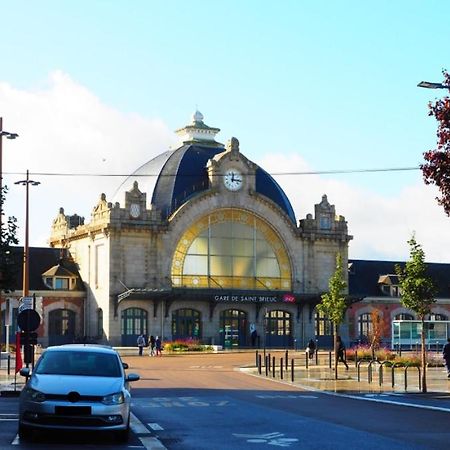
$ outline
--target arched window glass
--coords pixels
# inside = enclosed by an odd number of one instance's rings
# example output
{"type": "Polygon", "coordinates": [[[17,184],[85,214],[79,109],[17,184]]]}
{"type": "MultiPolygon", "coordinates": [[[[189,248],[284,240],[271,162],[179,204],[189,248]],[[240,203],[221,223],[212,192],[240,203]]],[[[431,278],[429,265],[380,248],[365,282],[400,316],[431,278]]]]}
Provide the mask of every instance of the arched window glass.
{"type": "Polygon", "coordinates": [[[315,317],[315,324],[316,336],[330,336],[333,334],[332,327],[332,323],[323,313],[316,310],[315,317]]]}
{"type": "Polygon", "coordinates": [[[414,320],[414,318],[412,314],[406,313],[400,313],[394,316],[394,320],[414,320]]]}
{"type": "Polygon", "coordinates": [[[358,330],[360,339],[367,339],[369,336],[372,330],[372,318],[370,313],[364,313],[359,316],[358,321],[358,330]]]}
{"type": "Polygon", "coordinates": [[[271,226],[267,223],[249,212],[237,209],[221,209],[202,218],[192,225],[184,234],[178,243],[172,262],[172,281],[174,286],[196,288],[223,288],[273,290],[291,290],[291,273],[290,264],[284,244],[271,226]]]}
{"type": "Polygon", "coordinates": [[[184,308],[173,311],[172,316],[172,339],[199,339],[202,337],[201,322],[201,313],[193,309],[184,308]]]}
{"type": "Polygon", "coordinates": [[[442,314],[439,314],[431,313],[428,320],[443,321],[448,320],[447,316],[442,314]]]}

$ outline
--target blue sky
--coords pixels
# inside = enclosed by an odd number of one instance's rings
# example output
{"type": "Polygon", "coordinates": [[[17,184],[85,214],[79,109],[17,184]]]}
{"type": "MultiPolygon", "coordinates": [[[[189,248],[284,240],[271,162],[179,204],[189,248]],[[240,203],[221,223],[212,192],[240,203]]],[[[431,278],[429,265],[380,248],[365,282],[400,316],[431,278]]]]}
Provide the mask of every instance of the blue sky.
{"type": "MultiPolygon", "coordinates": [[[[3,16],[0,31],[0,114],[4,119],[4,128],[16,130],[22,137],[15,143],[4,144],[4,172],[64,172],[132,170],[173,144],[171,131],[185,125],[197,106],[208,124],[222,129],[218,139],[225,143],[232,135],[240,139],[242,152],[270,172],[405,167],[419,166],[423,152],[435,146],[435,119],[428,117],[427,103],[444,93],[417,88],[419,80],[442,81],[442,68],[450,68],[448,61],[450,3],[443,1],[277,1],[97,1],[0,1],[3,16]],[[74,161],[87,155],[91,161],[74,161]]],[[[450,244],[450,233],[442,231],[448,220],[436,205],[424,205],[437,194],[430,189],[423,191],[420,171],[313,176],[276,177],[291,199],[299,219],[312,210],[323,192],[349,222],[350,232],[355,236],[350,257],[396,259],[407,257],[406,241],[413,230],[432,260],[449,262],[436,236],[450,244]],[[384,214],[384,222],[373,218],[384,214]]],[[[67,213],[80,212],[87,216],[96,202],[102,187],[72,199],[70,188],[63,198],[55,194],[67,181],[41,178],[42,185],[34,195],[39,199],[39,223],[32,227],[32,244],[41,245],[59,206],[68,205],[67,213]]],[[[11,187],[7,211],[21,219],[20,192],[11,187]]],[[[82,189],[86,181],[78,178],[77,189],[82,189]]],[[[6,183],[11,186],[14,176],[5,175],[6,183]]]]}

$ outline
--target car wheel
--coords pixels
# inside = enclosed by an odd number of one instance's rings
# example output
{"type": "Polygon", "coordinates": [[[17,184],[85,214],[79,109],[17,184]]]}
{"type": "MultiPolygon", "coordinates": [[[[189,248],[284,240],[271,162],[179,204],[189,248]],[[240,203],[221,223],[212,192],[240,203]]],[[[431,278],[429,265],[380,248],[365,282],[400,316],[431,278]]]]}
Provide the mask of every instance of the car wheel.
{"type": "Polygon", "coordinates": [[[129,425],[125,430],[116,431],[116,435],[115,436],[117,441],[123,443],[128,442],[130,431],[129,425]]]}
{"type": "Polygon", "coordinates": [[[19,424],[18,433],[20,439],[23,440],[31,440],[33,432],[32,429],[21,424],[19,424]]]}

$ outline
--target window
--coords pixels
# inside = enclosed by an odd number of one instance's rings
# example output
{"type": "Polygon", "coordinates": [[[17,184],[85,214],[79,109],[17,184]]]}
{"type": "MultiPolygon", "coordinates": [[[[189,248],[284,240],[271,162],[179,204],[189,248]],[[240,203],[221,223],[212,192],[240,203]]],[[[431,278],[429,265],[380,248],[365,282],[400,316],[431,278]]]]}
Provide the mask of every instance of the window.
{"type": "Polygon", "coordinates": [[[443,315],[444,314],[431,313],[428,320],[440,321],[444,321],[448,320],[447,316],[443,315]]]}
{"type": "Polygon", "coordinates": [[[283,243],[270,225],[246,211],[234,209],[222,209],[200,219],[187,230],[178,243],[172,263],[172,281],[175,286],[184,286],[192,288],[226,288],[272,290],[276,289],[291,290],[291,275],[289,259],[283,243]]]}
{"type": "Polygon", "coordinates": [[[54,279],[54,289],[59,290],[69,290],[69,279],[67,278],[58,278],[58,277],[54,279]]]}
{"type": "Polygon", "coordinates": [[[414,316],[408,313],[400,313],[394,316],[394,320],[414,320],[414,316]]]}
{"type": "Polygon", "coordinates": [[[369,313],[364,313],[359,316],[358,321],[358,329],[360,338],[368,338],[372,330],[372,321],[371,314],[369,313]]]}
{"type": "Polygon", "coordinates": [[[333,335],[332,327],[332,323],[322,312],[316,311],[315,318],[316,337],[317,336],[329,336],[333,335]]]}
{"type": "Polygon", "coordinates": [[[320,228],[323,229],[331,229],[331,219],[329,216],[325,216],[324,215],[320,216],[320,228]]]}

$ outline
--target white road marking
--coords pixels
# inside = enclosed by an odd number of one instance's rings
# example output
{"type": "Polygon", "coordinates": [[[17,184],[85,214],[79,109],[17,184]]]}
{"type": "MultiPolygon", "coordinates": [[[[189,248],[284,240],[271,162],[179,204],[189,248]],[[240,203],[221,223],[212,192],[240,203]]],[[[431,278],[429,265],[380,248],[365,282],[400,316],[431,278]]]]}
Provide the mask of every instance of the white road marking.
{"type": "Polygon", "coordinates": [[[273,399],[277,398],[286,399],[308,398],[309,399],[317,399],[318,397],[319,396],[311,395],[291,395],[287,394],[289,395],[256,395],[257,398],[268,399],[273,399]]]}
{"type": "Polygon", "coordinates": [[[140,440],[146,449],[147,450],[167,450],[167,449],[157,438],[151,437],[139,437],[140,440]]]}
{"type": "Polygon", "coordinates": [[[249,443],[264,444],[282,447],[288,447],[300,440],[296,438],[285,438],[283,433],[277,432],[272,433],[258,434],[253,435],[247,434],[232,434],[236,437],[241,437],[245,439],[249,443]]]}
{"type": "Polygon", "coordinates": [[[150,432],[146,426],[132,413],[131,414],[131,418],[130,423],[132,431],[136,434],[150,434],[150,432]]]}
{"type": "Polygon", "coordinates": [[[18,435],[16,435],[14,439],[11,443],[11,445],[18,445],[20,444],[20,440],[18,435]]]}
{"type": "Polygon", "coordinates": [[[19,419],[15,418],[0,418],[0,422],[12,421],[16,421],[19,419]]]}
{"type": "Polygon", "coordinates": [[[157,423],[149,423],[147,424],[152,430],[156,431],[165,430],[157,423]]]}

